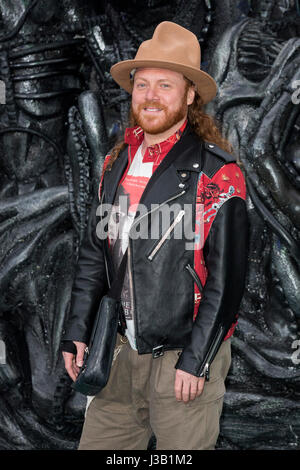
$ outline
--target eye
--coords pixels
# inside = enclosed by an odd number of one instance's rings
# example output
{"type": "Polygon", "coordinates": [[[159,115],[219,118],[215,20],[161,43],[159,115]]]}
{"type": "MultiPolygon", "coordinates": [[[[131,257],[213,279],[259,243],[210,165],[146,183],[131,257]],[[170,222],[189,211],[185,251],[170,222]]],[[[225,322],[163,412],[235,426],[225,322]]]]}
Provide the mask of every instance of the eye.
{"type": "Polygon", "coordinates": [[[165,88],[170,88],[170,85],[166,83],[164,83],[160,85],[162,86],[160,87],[165,88]]]}
{"type": "Polygon", "coordinates": [[[140,88],[144,88],[145,87],[145,83],[138,83],[137,82],[136,87],[140,89],[140,88]]]}

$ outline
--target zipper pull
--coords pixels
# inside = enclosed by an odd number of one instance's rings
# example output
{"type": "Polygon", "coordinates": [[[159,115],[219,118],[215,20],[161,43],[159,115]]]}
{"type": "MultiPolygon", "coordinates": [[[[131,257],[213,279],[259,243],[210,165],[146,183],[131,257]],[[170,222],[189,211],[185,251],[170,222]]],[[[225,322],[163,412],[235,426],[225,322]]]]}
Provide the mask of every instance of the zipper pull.
{"type": "Polygon", "coordinates": [[[185,211],[183,208],[182,211],[181,209],[175,219],[174,224],[177,224],[182,218],[185,213],[185,211]]]}
{"type": "Polygon", "coordinates": [[[209,380],[209,363],[206,363],[204,369],[203,374],[208,382],[209,380]]]}

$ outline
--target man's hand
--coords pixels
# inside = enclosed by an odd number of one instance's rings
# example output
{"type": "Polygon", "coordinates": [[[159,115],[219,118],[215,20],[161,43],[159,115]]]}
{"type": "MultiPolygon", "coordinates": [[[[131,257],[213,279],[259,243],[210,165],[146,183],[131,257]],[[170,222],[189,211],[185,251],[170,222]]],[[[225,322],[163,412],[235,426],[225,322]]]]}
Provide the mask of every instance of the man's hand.
{"type": "Polygon", "coordinates": [[[176,371],[175,384],[174,388],[175,390],[175,394],[177,401],[182,401],[185,403],[189,402],[189,400],[195,400],[196,396],[200,396],[203,390],[204,386],[205,378],[197,377],[182,370],[178,369],[176,371]]]}
{"type": "Polygon", "coordinates": [[[65,364],[65,367],[69,375],[73,381],[75,381],[79,372],[80,368],[83,364],[83,361],[84,351],[87,346],[85,343],[81,342],[73,341],[75,345],[77,350],[77,354],[76,355],[65,351],[62,352],[65,364]]]}

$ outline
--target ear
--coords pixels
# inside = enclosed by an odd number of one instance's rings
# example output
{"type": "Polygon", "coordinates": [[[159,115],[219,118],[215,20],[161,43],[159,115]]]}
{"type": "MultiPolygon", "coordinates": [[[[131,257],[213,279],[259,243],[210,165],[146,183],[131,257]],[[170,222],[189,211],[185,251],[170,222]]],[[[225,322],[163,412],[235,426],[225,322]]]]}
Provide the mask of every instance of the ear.
{"type": "Polygon", "coordinates": [[[195,96],[195,88],[194,86],[190,86],[187,93],[187,105],[189,105],[193,103],[195,96]]]}

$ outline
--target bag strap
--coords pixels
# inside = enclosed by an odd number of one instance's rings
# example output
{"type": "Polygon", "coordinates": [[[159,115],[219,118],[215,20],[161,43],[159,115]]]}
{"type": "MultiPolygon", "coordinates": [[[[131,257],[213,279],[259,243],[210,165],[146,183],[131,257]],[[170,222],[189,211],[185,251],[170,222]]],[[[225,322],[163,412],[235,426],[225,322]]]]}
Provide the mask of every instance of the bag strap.
{"type": "Polygon", "coordinates": [[[107,295],[108,295],[116,300],[120,300],[121,296],[122,289],[124,281],[126,270],[128,254],[128,248],[127,248],[123,256],[117,272],[115,278],[112,283],[108,293],[107,295]]]}

